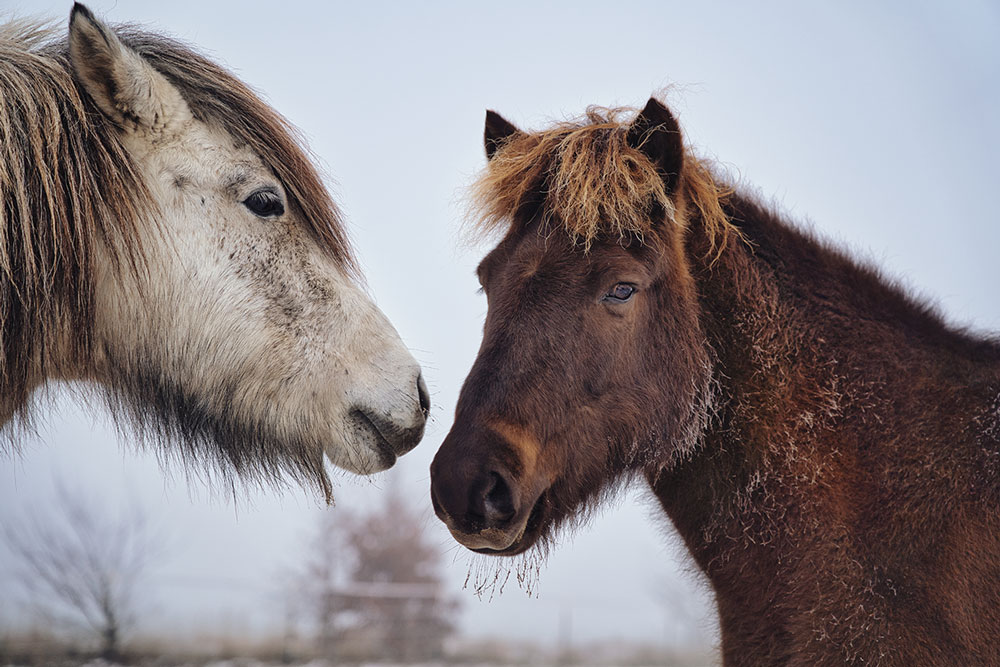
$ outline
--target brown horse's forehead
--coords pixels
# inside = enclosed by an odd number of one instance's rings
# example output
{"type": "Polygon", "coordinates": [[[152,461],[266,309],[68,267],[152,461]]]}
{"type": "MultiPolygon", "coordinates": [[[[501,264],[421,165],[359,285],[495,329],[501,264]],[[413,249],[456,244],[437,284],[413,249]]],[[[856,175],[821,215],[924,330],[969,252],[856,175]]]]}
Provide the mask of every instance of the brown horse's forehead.
{"type": "Polygon", "coordinates": [[[512,230],[496,247],[485,256],[478,266],[476,271],[481,281],[485,281],[499,270],[510,263],[515,257],[520,258],[536,256],[535,266],[545,251],[545,247],[537,242],[537,234],[512,230]]]}
{"type": "Polygon", "coordinates": [[[483,284],[499,272],[506,270],[515,270],[519,281],[528,279],[544,268],[562,267],[562,274],[577,274],[581,276],[629,271],[633,274],[630,278],[636,278],[636,273],[644,274],[651,273],[661,252],[656,242],[636,244],[628,248],[617,242],[608,241],[597,243],[586,250],[558,231],[544,235],[536,231],[524,231],[511,233],[482,260],[477,268],[476,273],[483,284]]]}

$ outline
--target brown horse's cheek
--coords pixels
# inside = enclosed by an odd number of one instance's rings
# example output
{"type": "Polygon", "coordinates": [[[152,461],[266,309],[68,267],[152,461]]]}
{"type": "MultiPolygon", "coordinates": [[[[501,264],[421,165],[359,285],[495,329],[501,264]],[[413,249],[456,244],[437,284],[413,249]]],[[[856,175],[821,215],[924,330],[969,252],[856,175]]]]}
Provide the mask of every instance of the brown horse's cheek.
{"type": "Polygon", "coordinates": [[[592,398],[599,398],[603,396],[607,389],[607,377],[605,373],[600,376],[589,377],[583,381],[584,389],[587,395],[592,398]]]}

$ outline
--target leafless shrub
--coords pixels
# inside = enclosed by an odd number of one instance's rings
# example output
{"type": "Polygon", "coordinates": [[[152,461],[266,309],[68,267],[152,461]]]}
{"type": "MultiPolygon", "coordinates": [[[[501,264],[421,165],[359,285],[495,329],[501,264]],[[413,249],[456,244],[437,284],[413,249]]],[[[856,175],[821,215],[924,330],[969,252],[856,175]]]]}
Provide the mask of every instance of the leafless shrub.
{"type": "Polygon", "coordinates": [[[46,620],[54,628],[82,630],[99,641],[101,656],[107,660],[119,659],[124,638],[135,625],[139,608],[137,595],[144,574],[161,554],[160,541],[154,534],[143,512],[134,503],[116,513],[104,512],[79,494],[68,491],[64,485],[57,484],[57,501],[48,511],[37,509],[3,525],[3,533],[14,564],[15,582],[24,596],[24,605],[46,620]]]}

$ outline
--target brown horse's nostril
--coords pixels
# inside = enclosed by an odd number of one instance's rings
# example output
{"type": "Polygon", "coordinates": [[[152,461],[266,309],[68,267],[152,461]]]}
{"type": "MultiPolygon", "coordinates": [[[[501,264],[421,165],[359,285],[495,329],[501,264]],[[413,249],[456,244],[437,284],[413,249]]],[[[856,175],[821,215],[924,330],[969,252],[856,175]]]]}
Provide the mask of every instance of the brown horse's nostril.
{"type": "Polygon", "coordinates": [[[512,519],[516,512],[513,495],[510,486],[501,473],[497,472],[490,472],[485,484],[481,488],[481,494],[476,504],[484,520],[486,527],[495,528],[502,528],[512,519]]]}
{"type": "Polygon", "coordinates": [[[420,409],[425,418],[429,417],[431,405],[428,389],[421,373],[418,377],[417,382],[418,397],[420,409]]]}

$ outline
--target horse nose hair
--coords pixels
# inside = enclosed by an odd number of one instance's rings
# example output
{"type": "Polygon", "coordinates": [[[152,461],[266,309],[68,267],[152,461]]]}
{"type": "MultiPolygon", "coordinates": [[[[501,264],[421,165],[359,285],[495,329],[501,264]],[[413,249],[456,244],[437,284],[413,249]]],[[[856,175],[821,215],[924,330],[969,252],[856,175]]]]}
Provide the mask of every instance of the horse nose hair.
{"type": "Polygon", "coordinates": [[[428,390],[422,374],[420,373],[417,379],[417,384],[418,398],[420,409],[425,419],[429,417],[431,404],[428,390]]]}

